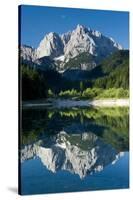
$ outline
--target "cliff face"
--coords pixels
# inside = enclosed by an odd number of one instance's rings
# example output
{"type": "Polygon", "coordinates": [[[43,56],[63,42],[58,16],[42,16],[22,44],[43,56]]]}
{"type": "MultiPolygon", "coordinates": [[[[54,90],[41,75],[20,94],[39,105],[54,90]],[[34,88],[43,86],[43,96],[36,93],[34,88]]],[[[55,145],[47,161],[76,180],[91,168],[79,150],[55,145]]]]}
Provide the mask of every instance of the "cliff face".
{"type": "MultiPolygon", "coordinates": [[[[65,33],[61,35],[58,34],[53,32],[49,33],[46,35],[44,37],[37,48],[38,49],[34,49],[31,47],[25,46],[25,45],[20,47],[20,57],[25,61],[31,61],[36,64],[38,61],[38,59],[48,57],[54,60],[56,64],[60,65],[62,70],[65,70],[65,64],[71,60],[72,59],[87,52],[87,56],[92,56],[97,57],[92,61],[91,59],[90,66],[92,62],[93,67],[104,58],[116,51],[122,49],[121,45],[117,43],[111,38],[105,36],[101,33],[99,31],[93,30],[92,30],[81,25],[77,25],[77,26],[73,31],[65,33]]],[[[85,61],[80,65],[82,66],[83,64],[83,69],[87,69],[85,61]]]]}

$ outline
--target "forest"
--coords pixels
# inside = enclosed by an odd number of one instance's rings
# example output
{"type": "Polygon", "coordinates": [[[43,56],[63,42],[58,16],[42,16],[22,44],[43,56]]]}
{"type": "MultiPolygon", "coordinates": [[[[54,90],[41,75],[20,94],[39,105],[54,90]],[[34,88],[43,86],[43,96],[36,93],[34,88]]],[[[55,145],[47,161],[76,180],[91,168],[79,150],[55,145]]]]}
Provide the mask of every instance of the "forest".
{"type": "MultiPolygon", "coordinates": [[[[97,98],[95,99],[106,98],[129,98],[129,50],[122,50],[114,53],[108,57],[95,67],[89,70],[81,70],[81,76],[80,75],[80,71],[78,74],[79,78],[73,80],[66,76],[53,69],[41,70],[36,67],[32,66],[29,64],[20,63],[20,84],[22,87],[22,100],[42,99],[49,98],[74,98],[81,99],[92,99],[97,98]],[[83,72],[86,76],[82,76],[83,72]]],[[[69,71],[69,74],[73,73],[73,69],[72,72],[70,68],[75,65],[79,67],[79,62],[85,58],[86,63],[92,58],[86,58],[86,55],[82,54],[77,61],[77,58],[71,62],[69,62],[71,67],[65,71],[69,71]]]]}

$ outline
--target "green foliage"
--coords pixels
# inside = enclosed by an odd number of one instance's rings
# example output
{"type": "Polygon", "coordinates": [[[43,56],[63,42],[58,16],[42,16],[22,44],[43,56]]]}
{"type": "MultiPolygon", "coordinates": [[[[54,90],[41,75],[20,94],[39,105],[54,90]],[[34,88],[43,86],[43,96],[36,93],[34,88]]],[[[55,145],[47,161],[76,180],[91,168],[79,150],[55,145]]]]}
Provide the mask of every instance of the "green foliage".
{"type": "Polygon", "coordinates": [[[80,81],[80,91],[82,92],[84,87],[83,83],[84,82],[80,81]]]}
{"type": "Polygon", "coordinates": [[[61,91],[59,94],[60,97],[67,98],[76,97],[82,99],[97,99],[114,98],[128,98],[129,96],[129,91],[125,89],[121,88],[111,88],[107,89],[99,88],[88,88],[81,92],[76,91],[78,90],[73,89],[71,90],[61,91]]]}
{"type": "Polygon", "coordinates": [[[97,136],[107,144],[109,144],[113,147],[119,151],[128,151],[129,137],[129,108],[125,107],[122,108],[118,107],[113,108],[81,108],[51,109],[48,110],[44,109],[24,109],[23,112],[22,119],[23,127],[21,141],[22,145],[29,144],[40,141],[40,139],[43,139],[46,145],[46,140],[50,140],[53,135],[56,137],[57,133],[58,133],[62,130],[66,130],[68,134],[65,135],[70,137],[66,139],[70,141],[70,142],[74,144],[78,143],[80,147],[84,149],[90,147],[92,142],[90,137],[90,142],[86,147],[86,143],[89,138],[85,140],[82,140],[82,133],[87,132],[88,136],[92,133],[97,136]],[[69,125],[69,130],[68,128],[69,125]]]}
{"type": "Polygon", "coordinates": [[[21,137],[21,143],[22,145],[29,144],[34,142],[38,139],[39,131],[41,130],[38,130],[38,132],[34,130],[33,131],[29,131],[28,134],[22,134],[21,137]]]}
{"type": "Polygon", "coordinates": [[[83,85],[83,89],[87,88],[87,82],[89,87],[101,88],[105,89],[114,88],[118,88],[129,89],[129,51],[127,50],[120,50],[107,57],[103,62],[92,69],[88,67],[89,71],[81,70],[80,69],[82,64],[86,62],[86,63],[89,67],[89,62],[90,64],[91,60],[95,61],[95,58],[91,58],[86,59],[86,57],[88,57],[87,53],[83,53],[72,59],[67,63],[66,62],[66,66],[69,70],[66,71],[65,74],[68,78],[68,80],[65,84],[67,89],[69,82],[71,86],[72,87],[68,89],[74,88],[79,90],[82,91],[81,86],[81,81],[83,85]],[[76,80],[76,77],[79,83],[73,81],[71,80],[76,80]]]}
{"type": "Polygon", "coordinates": [[[125,50],[121,50],[116,52],[107,58],[105,59],[103,63],[92,70],[90,75],[93,79],[93,85],[94,87],[107,88],[121,88],[128,89],[129,87],[129,51],[125,50]]]}
{"type": "Polygon", "coordinates": [[[118,51],[117,51],[110,56],[109,56],[103,61],[101,65],[102,69],[102,72],[105,74],[107,74],[114,71],[115,70],[119,68],[128,67],[129,63],[129,51],[127,50],[120,50],[118,51]]]}
{"type": "Polygon", "coordinates": [[[51,98],[55,96],[55,95],[50,88],[48,91],[48,97],[52,97],[51,98]]]}
{"type": "Polygon", "coordinates": [[[74,97],[78,97],[80,94],[77,90],[73,89],[71,90],[61,91],[59,94],[60,97],[67,97],[65,98],[74,97]]]}
{"type": "Polygon", "coordinates": [[[101,78],[99,78],[94,81],[93,82],[94,87],[110,88],[113,87],[117,88],[121,87],[125,89],[128,89],[129,87],[129,72],[128,68],[121,68],[123,69],[118,69],[111,73],[110,74],[109,76],[105,76],[101,78]]]}
{"type": "Polygon", "coordinates": [[[83,90],[82,97],[85,98],[92,99],[97,97],[102,91],[103,93],[103,89],[99,88],[94,88],[90,89],[92,88],[87,88],[84,92],[83,90]]]}
{"type": "Polygon", "coordinates": [[[99,99],[106,98],[117,98],[115,99],[120,98],[128,98],[129,96],[129,91],[127,90],[122,89],[124,88],[110,88],[105,90],[104,90],[100,93],[98,94],[97,98],[101,98],[99,99]]]}
{"type": "Polygon", "coordinates": [[[46,84],[44,79],[42,75],[40,75],[38,71],[25,65],[21,65],[21,72],[22,94],[22,99],[25,100],[37,99],[42,98],[46,98],[47,94],[46,84]]]}
{"type": "Polygon", "coordinates": [[[72,97],[89,99],[98,98],[125,98],[129,97],[129,51],[125,50],[121,50],[114,53],[103,61],[102,63],[93,69],[88,68],[88,71],[84,70],[78,70],[83,63],[88,63],[88,67],[90,62],[95,60],[96,58],[87,54],[88,53],[83,53],[70,60],[70,62],[66,63],[66,67],[71,69],[76,65],[75,71],[70,70],[70,75],[67,71],[69,78],[72,77],[72,79],[67,79],[61,74],[54,70],[50,70],[42,71],[41,68],[37,70],[38,69],[34,66],[27,65],[22,63],[20,67],[21,69],[22,91],[22,99],[25,100],[37,99],[57,96],[65,98],[74,98],[72,97]]]}

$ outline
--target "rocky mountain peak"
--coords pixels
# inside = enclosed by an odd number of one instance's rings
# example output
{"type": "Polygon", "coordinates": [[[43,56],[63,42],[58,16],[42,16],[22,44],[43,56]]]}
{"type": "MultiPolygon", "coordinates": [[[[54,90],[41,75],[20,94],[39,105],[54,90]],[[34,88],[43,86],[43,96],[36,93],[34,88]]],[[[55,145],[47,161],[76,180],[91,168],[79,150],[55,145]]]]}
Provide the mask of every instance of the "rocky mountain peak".
{"type": "Polygon", "coordinates": [[[34,48],[27,45],[23,45],[22,47],[21,45],[20,52],[20,57],[24,58],[23,59],[23,60],[27,60],[29,62],[34,62],[37,58],[37,53],[35,48],[34,50],[34,48]]]}
{"type": "Polygon", "coordinates": [[[46,35],[40,43],[38,48],[37,49],[38,58],[40,58],[46,56],[50,56],[52,58],[56,57],[61,55],[63,50],[63,45],[62,41],[60,37],[57,33],[53,32],[50,32],[50,33],[46,35]]]}
{"type": "Polygon", "coordinates": [[[88,32],[88,30],[85,26],[78,24],[75,30],[74,31],[78,33],[82,34],[86,32],[88,32]]]}
{"type": "Polygon", "coordinates": [[[63,34],[60,36],[62,40],[64,46],[67,44],[70,39],[71,35],[71,33],[73,32],[69,31],[68,32],[63,34]]]}
{"type": "MultiPolygon", "coordinates": [[[[57,33],[53,32],[48,33],[46,36],[45,35],[43,39],[47,38],[45,39],[50,40],[52,41],[57,38],[59,37],[57,33]]],[[[43,40],[42,39],[42,41],[43,41],[43,40]]]]}
{"type": "MultiPolygon", "coordinates": [[[[105,36],[100,32],[96,30],[93,30],[82,25],[78,24],[74,30],[60,35],[57,33],[53,32],[47,33],[41,41],[37,49],[33,49],[32,47],[24,46],[21,47],[21,57],[25,60],[31,61],[33,62],[37,60],[38,59],[45,57],[49,57],[57,62],[58,61],[57,65],[61,65],[57,68],[59,69],[61,67],[64,71],[63,66],[67,63],[72,59],[81,54],[86,53],[89,55],[96,56],[98,61],[95,65],[102,61],[105,58],[114,52],[122,49],[122,46],[116,42],[111,38],[105,36]]],[[[84,62],[80,64],[87,65],[84,62]]]]}
{"type": "Polygon", "coordinates": [[[97,37],[101,37],[102,35],[102,33],[96,30],[94,30],[92,31],[92,35],[93,35],[97,37]]]}

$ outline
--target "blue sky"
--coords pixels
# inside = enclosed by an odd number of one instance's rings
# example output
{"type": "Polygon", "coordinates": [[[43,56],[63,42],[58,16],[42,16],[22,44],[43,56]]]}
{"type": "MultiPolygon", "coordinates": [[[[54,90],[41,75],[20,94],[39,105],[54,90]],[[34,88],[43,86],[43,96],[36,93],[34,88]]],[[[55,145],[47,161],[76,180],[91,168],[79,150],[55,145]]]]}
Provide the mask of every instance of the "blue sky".
{"type": "Polygon", "coordinates": [[[39,6],[28,6],[24,5],[22,6],[21,7],[21,44],[24,44],[32,46],[35,48],[39,45],[40,41],[43,39],[44,35],[50,32],[55,32],[60,34],[74,29],[77,25],[77,24],[81,24],[92,29],[97,30],[101,32],[105,35],[113,38],[118,42],[125,48],[129,48],[129,13],[127,12],[113,11],[108,11],[92,10],[84,9],[62,8],[47,7],[39,6]]]}

